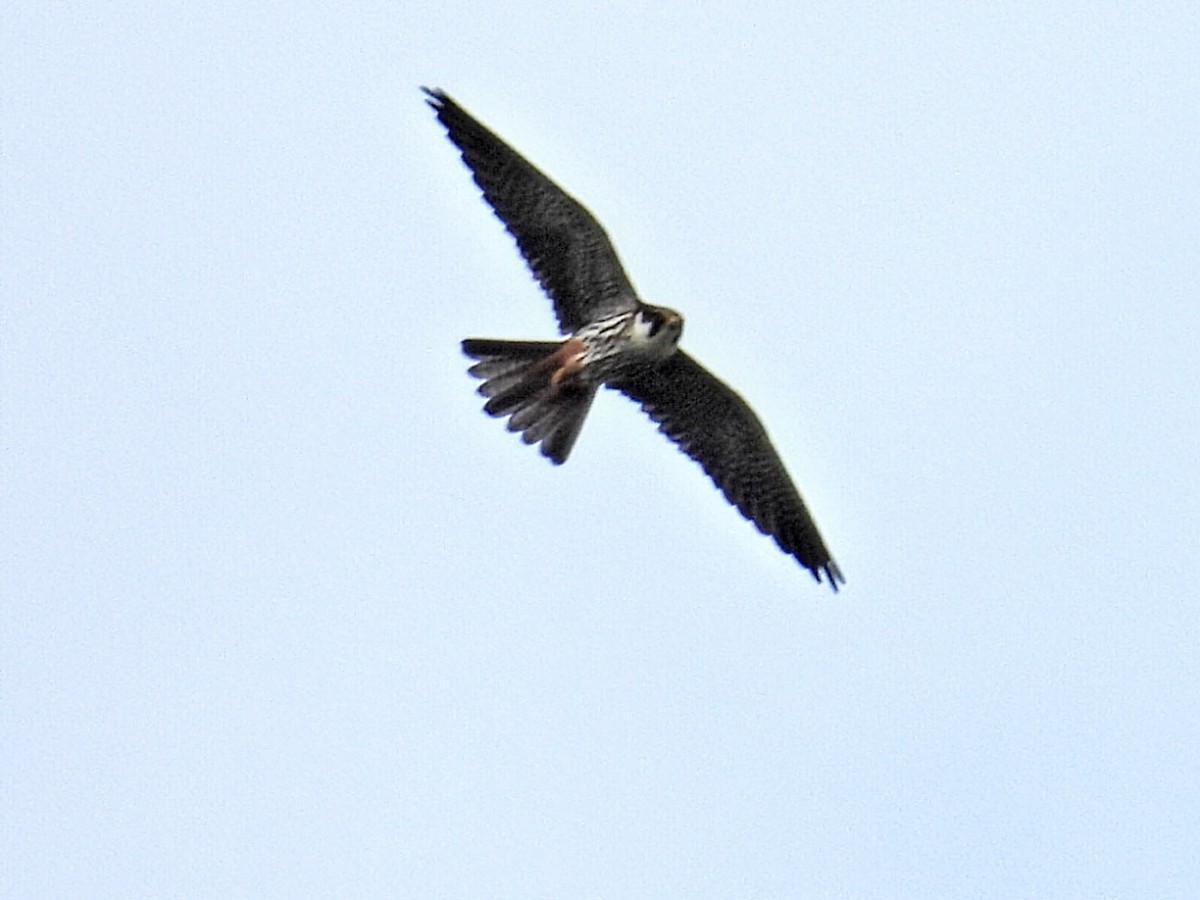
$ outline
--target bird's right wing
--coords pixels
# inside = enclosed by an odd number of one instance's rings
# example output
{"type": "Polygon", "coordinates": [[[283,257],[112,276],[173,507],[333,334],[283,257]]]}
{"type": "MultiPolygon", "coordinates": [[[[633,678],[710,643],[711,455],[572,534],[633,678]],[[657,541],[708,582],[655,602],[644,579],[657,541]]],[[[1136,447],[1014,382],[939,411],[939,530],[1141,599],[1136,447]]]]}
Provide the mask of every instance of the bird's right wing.
{"type": "Polygon", "coordinates": [[[635,292],[606,233],[593,216],[580,204],[445,93],[423,87],[429,102],[492,208],[514,238],[531,271],[552,301],[562,331],[567,334],[594,320],[635,308],[635,292]]]}
{"type": "Polygon", "coordinates": [[[733,505],[763,533],[771,536],[785,553],[790,554],[820,582],[823,572],[834,591],[844,579],[758,417],[737,393],[680,350],[659,364],[612,381],[609,385],[637,401],[667,436],[702,467],[733,505]]]}

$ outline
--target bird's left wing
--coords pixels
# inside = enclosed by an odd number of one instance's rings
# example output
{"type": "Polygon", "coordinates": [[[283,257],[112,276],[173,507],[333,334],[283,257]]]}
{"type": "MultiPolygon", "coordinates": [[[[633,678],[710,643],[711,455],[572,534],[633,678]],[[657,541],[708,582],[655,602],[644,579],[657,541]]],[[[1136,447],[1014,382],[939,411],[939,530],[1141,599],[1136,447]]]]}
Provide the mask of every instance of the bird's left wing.
{"type": "Polygon", "coordinates": [[[702,467],[733,505],[763,533],[771,536],[785,553],[790,554],[820,582],[823,572],[834,591],[844,579],[758,417],[737,393],[680,350],[661,363],[641,369],[608,384],[638,402],[667,436],[702,467]]]}
{"type": "Polygon", "coordinates": [[[562,332],[572,332],[588,322],[635,308],[636,294],[606,234],[594,217],[580,204],[445,93],[423,87],[429,101],[488,202],[514,238],[531,271],[552,300],[562,332]]]}

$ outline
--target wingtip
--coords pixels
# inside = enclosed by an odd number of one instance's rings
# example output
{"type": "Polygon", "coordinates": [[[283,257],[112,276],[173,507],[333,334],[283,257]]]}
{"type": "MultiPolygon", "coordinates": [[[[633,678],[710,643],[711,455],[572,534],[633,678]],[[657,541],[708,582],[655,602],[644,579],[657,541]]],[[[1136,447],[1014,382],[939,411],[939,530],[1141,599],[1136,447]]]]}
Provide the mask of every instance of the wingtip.
{"type": "Polygon", "coordinates": [[[829,585],[835,593],[839,593],[839,585],[845,583],[845,578],[837,564],[831,559],[822,568],[812,570],[817,582],[821,582],[821,571],[823,571],[828,581],[829,585]]]}
{"type": "Polygon", "coordinates": [[[419,87],[426,97],[426,103],[432,108],[436,110],[441,110],[449,98],[441,88],[430,88],[423,85],[419,87]]]}

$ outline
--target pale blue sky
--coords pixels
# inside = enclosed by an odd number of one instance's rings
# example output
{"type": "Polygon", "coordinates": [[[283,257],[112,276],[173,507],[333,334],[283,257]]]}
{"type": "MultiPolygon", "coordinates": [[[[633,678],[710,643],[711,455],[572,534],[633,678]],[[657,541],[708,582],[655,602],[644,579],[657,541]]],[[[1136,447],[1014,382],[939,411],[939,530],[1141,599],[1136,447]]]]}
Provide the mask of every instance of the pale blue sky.
{"type": "Polygon", "coordinates": [[[1193,897],[1200,894],[1200,603],[1200,295],[1200,19],[1193,4],[740,4],[559,6],[483,4],[17,4],[3,13],[0,350],[0,892],[15,897],[1193,897]],[[587,204],[606,226],[644,298],[684,312],[686,348],[740,390],[762,415],[848,579],[836,598],[754,531],[627,400],[601,396],[568,464],[557,470],[482,414],[457,343],[463,336],[552,337],[554,317],[417,91],[421,83],[443,87],[587,204]]]}

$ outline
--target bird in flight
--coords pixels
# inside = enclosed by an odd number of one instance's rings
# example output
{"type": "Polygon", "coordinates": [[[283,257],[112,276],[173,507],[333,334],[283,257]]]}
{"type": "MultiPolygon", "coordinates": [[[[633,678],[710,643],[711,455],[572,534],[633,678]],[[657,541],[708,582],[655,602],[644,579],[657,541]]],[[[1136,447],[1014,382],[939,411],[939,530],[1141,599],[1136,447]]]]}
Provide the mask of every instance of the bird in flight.
{"type": "Polygon", "coordinates": [[[476,361],[468,371],[480,379],[486,414],[508,418],[507,429],[520,433],[525,444],[540,444],[542,454],[558,465],[567,460],[598,388],[603,385],[631,397],[684,453],[696,460],[733,505],[784,552],[836,591],[844,579],[758,417],[739,395],[678,348],[684,322],[679,312],[645,303],[637,295],[607,235],[595,218],[578,202],[441,90],[422,89],[492,209],[513,237],[530,270],[552,302],[564,341],[513,341],[473,338],[462,341],[463,353],[476,361]]]}

